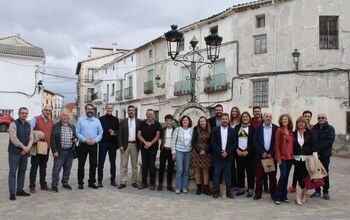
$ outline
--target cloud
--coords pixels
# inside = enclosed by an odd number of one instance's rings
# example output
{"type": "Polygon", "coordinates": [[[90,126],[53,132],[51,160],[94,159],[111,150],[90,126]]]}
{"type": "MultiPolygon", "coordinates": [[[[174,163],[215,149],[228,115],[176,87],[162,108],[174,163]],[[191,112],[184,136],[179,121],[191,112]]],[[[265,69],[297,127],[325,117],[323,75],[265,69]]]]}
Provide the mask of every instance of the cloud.
{"type": "MultiPolygon", "coordinates": [[[[171,1],[161,0],[104,0],[100,1],[92,0],[62,0],[58,1],[36,0],[14,0],[10,1],[1,1],[0,6],[2,12],[0,16],[0,28],[2,37],[18,34],[26,40],[40,47],[44,48],[47,66],[67,68],[71,70],[50,69],[46,71],[54,71],[60,74],[74,77],[75,69],[78,61],[87,57],[90,46],[101,47],[111,47],[113,42],[117,42],[119,48],[133,49],[161,35],[170,29],[170,24],[177,24],[181,27],[205,18],[222,11],[237,3],[248,2],[248,0],[222,0],[218,1],[206,0],[194,0],[190,1],[184,0],[171,1]]],[[[46,86],[52,91],[69,93],[75,90],[75,82],[62,80],[58,78],[48,77],[46,86]],[[54,81],[58,83],[49,83],[54,81]]],[[[74,95],[69,95],[69,101],[73,100],[74,95]]]]}

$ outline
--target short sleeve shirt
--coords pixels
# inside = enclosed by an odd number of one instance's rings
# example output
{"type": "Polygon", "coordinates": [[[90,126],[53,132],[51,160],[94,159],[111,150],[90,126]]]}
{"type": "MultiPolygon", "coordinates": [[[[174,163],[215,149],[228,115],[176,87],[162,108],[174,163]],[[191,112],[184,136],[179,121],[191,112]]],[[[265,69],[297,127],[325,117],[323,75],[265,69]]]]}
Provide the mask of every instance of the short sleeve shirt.
{"type": "MultiPolygon", "coordinates": [[[[157,131],[161,132],[162,129],[160,123],[157,121],[153,121],[153,123],[152,124],[148,124],[146,121],[146,120],[141,122],[138,130],[141,131],[141,135],[145,140],[146,141],[152,141],[156,135],[157,131]]],[[[158,142],[154,144],[153,144],[151,148],[157,149],[158,147],[158,142]]],[[[141,144],[142,148],[144,145],[142,142],[141,144]]]]}

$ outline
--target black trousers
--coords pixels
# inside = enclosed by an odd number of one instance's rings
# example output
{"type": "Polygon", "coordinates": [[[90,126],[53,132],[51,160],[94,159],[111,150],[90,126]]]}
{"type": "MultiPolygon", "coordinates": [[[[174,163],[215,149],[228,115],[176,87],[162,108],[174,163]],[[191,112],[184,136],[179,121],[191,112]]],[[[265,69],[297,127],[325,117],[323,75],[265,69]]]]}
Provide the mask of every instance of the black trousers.
{"type": "Polygon", "coordinates": [[[48,149],[47,155],[41,155],[31,156],[31,160],[30,177],[30,183],[29,187],[31,188],[35,188],[36,184],[36,181],[37,171],[39,167],[40,183],[41,188],[43,188],[47,186],[46,177],[46,171],[48,159],[49,157],[50,149],[48,149]]]}
{"type": "Polygon", "coordinates": [[[159,185],[161,185],[163,184],[163,180],[166,163],[167,161],[167,186],[171,186],[172,184],[172,180],[174,168],[174,162],[172,158],[171,148],[163,148],[160,153],[160,158],[159,177],[159,185]]]}
{"type": "Polygon", "coordinates": [[[296,183],[298,183],[301,188],[303,188],[305,187],[304,180],[308,175],[308,170],[307,172],[305,161],[298,161],[294,160],[294,167],[293,180],[295,175],[295,179],[296,183]]]}
{"type": "Polygon", "coordinates": [[[88,183],[93,185],[96,181],[96,177],[97,159],[97,144],[93,145],[88,145],[83,143],[79,146],[78,151],[78,184],[84,184],[84,170],[85,164],[87,157],[88,154],[89,156],[89,166],[90,164],[89,173],[89,178],[88,183]]]}
{"type": "Polygon", "coordinates": [[[237,175],[236,160],[236,159],[235,156],[232,162],[231,169],[232,185],[231,183],[232,187],[238,187],[237,175]]]}
{"type": "Polygon", "coordinates": [[[238,157],[238,155],[236,159],[237,167],[237,175],[238,187],[243,188],[245,187],[245,177],[247,174],[248,189],[254,189],[254,180],[255,176],[254,165],[254,157],[249,155],[246,157],[238,157]]]}
{"type": "Polygon", "coordinates": [[[148,177],[148,173],[149,173],[150,179],[150,184],[155,184],[156,172],[155,164],[157,152],[157,149],[152,149],[154,148],[147,149],[141,148],[142,166],[142,184],[147,184],[148,177]]]}

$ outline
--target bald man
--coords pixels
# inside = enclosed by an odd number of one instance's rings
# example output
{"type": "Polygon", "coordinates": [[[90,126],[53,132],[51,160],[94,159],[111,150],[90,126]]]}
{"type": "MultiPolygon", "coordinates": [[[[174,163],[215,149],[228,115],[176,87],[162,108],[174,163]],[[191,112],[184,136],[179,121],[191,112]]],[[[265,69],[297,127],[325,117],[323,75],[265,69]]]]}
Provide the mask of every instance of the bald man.
{"type": "MultiPolygon", "coordinates": [[[[323,199],[328,200],[330,200],[329,191],[329,168],[330,158],[332,154],[332,146],[335,139],[335,130],[333,126],[329,125],[326,114],[322,113],[320,113],[317,118],[318,122],[312,129],[313,135],[314,133],[315,142],[314,142],[318,148],[318,154],[319,158],[322,163],[328,174],[328,176],[324,178],[325,185],[323,187],[323,199]]],[[[311,198],[320,197],[321,195],[321,188],[317,188],[313,194],[312,193],[311,198]]]]}

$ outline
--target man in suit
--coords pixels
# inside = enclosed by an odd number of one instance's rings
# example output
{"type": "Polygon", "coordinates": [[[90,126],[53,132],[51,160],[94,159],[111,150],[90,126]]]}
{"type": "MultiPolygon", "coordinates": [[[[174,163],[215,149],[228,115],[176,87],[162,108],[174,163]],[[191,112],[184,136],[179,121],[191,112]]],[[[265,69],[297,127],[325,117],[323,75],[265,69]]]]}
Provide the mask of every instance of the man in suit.
{"type": "Polygon", "coordinates": [[[217,125],[218,127],[220,124],[220,117],[223,112],[223,108],[221,104],[217,104],[215,107],[215,116],[214,116],[210,118],[209,119],[209,123],[212,131],[217,125]]]}
{"type": "MultiPolygon", "coordinates": [[[[262,165],[261,160],[267,158],[272,159],[274,158],[274,154],[275,134],[278,127],[275,124],[271,123],[272,119],[272,113],[264,113],[263,118],[264,123],[258,126],[257,125],[254,135],[255,158],[256,162],[256,186],[254,200],[257,200],[261,198],[262,192],[263,183],[265,172],[262,165]]],[[[276,187],[276,171],[267,173],[269,177],[269,184],[270,194],[273,201],[275,197],[276,187]]]]}
{"type": "Polygon", "coordinates": [[[137,174],[138,170],[137,163],[138,158],[139,146],[137,138],[137,132],[139,125],[141,121],[137,119],[135,114],[137,109],[131,104],[128,108],[128,118],[122,121],[120,125],[119,131],[118,142],[119,148],[121,155],[120,172],[120,176],[121,182],[118,187],[119,190],[126,187],[128,176],[128,163],[129,157],[131,158],[132,174],[132,187],[138,188],[137,181],[137,174]]]}
{"type": "Polygon", "coordinates": [[[234,129],[229,126],[229,115],[226,113],[222,113],[220,120],[221,125],[216,127],[212,130],[211,137],[212,156],[214,164],[213,190],[213,198],[218,198],[219,194],[219,185],[220,177],[223,170],[225,183],[226,185],[227,197],[232,199],[233,196],[230,190],[231,186],[231,166],[233,159],[233,155],[234,151],[237,146],[236,132],[234,132],[234,129]]]}

